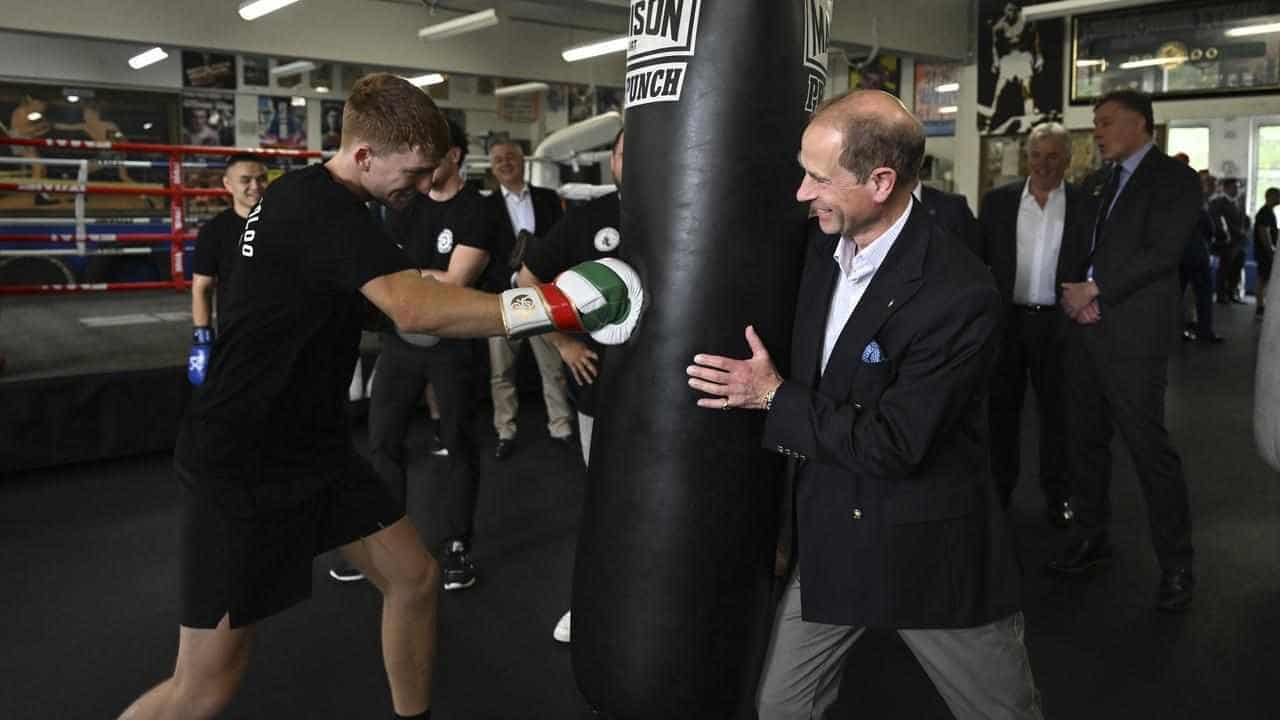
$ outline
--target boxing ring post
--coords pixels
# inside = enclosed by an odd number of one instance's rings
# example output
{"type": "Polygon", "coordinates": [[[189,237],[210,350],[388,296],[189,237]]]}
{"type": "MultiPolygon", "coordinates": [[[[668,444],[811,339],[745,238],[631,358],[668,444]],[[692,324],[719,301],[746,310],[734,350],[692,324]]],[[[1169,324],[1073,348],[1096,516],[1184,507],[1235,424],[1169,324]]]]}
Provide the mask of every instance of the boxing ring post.
{"type": "MultiPolygon", "coordinates": [[[[134,161],[51,158],[0,158],[0,164],[21,165],[74,166],[78,168],[76,181],[47,180],[36,182],[0,182],[0,191],[76,195],[74,234],[0,233],[0,243],[76,243],[76,249],[6,251],[12,254],[53,256],[130,254],[130,248],[108,250],[98,247],[89,248],[88,243],[111,243],[143,245],[168,241],[170,256],[168,281],[0,285],[0,295],[37,294],[164,289],[184,290],[191,285],[184,278],[185,242],[195,239],[195,233],[186,230],[183,199],[194,197],[223,197],[229,194],[222,188],[191,188],[184,185],[183,168],[208,167],[205,163],[183,162],[186,155],[226,156],[249,154],[260,157],[280,157],[313,159],[325,157],[321,151],[269,149],[50,139],[0,138],[0,146],[20,146],[64,150],[81,150],[87,153],[120,152],[164,154],[164,161],[134,161]],[[162,233],[89,233],[85,226],[85,196],[93,194],[165,197],[169,203],[169,231],[162,233]],[[168,184],[164,187],[88,182],[88,167],[90,163],[105,167],[166,168],[168,184]]],[[[56,219],[41,224],[61,224],[56,219]]]]}

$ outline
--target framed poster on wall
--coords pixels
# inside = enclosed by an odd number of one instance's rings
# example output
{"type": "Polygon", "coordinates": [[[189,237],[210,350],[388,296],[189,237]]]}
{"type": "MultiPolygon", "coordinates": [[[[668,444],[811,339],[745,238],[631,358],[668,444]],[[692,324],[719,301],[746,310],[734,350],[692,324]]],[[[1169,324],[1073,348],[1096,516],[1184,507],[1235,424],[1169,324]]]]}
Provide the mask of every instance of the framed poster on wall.
{"type": "Polygon", "coordinates": [[[1072,30],[1071,104],[1088,104],[1109,91],[1124,88],[1140,89],[1158,99],[1190,98],[1234,94],[1280,92],[1280,34],[1275,27],[1280,21],[1280,0],[1195,0],[1075,17],[1072,30]]]}

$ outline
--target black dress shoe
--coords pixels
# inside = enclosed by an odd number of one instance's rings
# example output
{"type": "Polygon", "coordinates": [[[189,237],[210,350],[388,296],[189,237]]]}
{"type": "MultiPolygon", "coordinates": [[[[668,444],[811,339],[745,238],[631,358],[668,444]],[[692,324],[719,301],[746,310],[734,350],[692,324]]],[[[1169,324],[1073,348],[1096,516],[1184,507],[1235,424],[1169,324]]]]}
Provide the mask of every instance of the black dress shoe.
{"type": "Polygon", "coordinates": [[[1210,334],[1199,338],[1201,342],[1216,344],[1220,344],[1225,341],[1225,337],[1215,334],[1210,334]]]}
{"type": "Polygon", "coordinates": [[[1168,612],[1183,612],[1190,606],[1195,583],[1193,574],[1189,568],[1171,568],[1163,572],[1158,592],[1157,609],[1168,612]]]}
{"type": "Polygon", "coordinates": [[[1188,342],[1192,342],[1198,340],[1198,336],[1195,330],[1189,328],[1183,330],[1182,335],[1183,340],[1188,342]]]}
{"type": "Polygon", "coordinates": [[[1070,527],[1074,518],[1074,512],[1069,500],[1063,500],[1059,501],[1049,501],[1046,512],[1049,523],[1053,526],[1060,529],[1065,529],[1070,527]]]}
{"type": "Polygon", "coordinates": [[[1078,540],[1069,545],[1061,557],[1050,561],[1046,567],[1052,573],[1063,575],[1080,575],[1097,568],[1109,565],[1112,559],[1112,548],[1108,541],[1105,533],[1098,533],[1078,540]]]}
{"type": "Polygon", "coordinates": [[[495,447],[494,457],[498,460],[503,460],[510,456],[514,448],[515,439],[502,439],[500,438],[495,447]]]}

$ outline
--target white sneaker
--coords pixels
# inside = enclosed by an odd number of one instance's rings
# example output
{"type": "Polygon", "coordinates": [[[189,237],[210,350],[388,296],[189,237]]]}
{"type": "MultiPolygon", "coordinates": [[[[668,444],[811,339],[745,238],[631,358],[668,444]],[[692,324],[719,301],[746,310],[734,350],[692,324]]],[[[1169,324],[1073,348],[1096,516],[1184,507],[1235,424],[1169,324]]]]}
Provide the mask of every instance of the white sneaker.
{"type": "Polygon", "coordinates": [[[556,625],[553,632],[553,638],[557,641],[563,643],[571,643],[571,611],[567,611],[560,619],[556,625]]]}

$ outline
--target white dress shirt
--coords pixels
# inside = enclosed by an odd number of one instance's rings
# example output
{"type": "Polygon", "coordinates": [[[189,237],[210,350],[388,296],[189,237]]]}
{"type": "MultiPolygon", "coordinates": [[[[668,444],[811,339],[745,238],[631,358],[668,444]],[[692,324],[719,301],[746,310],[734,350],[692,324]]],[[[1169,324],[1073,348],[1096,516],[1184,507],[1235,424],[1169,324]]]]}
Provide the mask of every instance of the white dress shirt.
{"type": "Polygon", "coordinates": [[[513,229],[513,234],[518,235],[521,230],[526,230],[531,233],[535,233],[535,216],[529,187],[526,183],[519,192],[512,192],[505,187],[501,189],[513,229]]]}
{"type": "Polygon", "coordinates": [[[1052,306],[1056,302],[1055,279],[1065,220],[1066,204],[1064,182],[1049,193],[1045,206],[1041,208],[1030,188],[1030,179],[1028,179],[1021,196],[1016,223],[1016,271],[1012,297],[1015,304],[1052,306]]]}
{"type": "Polygon", "coordinates": [[[914,205],[914,199],[909,199],[906,209],[893,225],[861,251],[851,239],[841,237],[832,256],[840,269],[834,290],[827,320],[822,355],[822,371],[824,372],[835,345],[848,320],[904,227],[914,205]]]}

